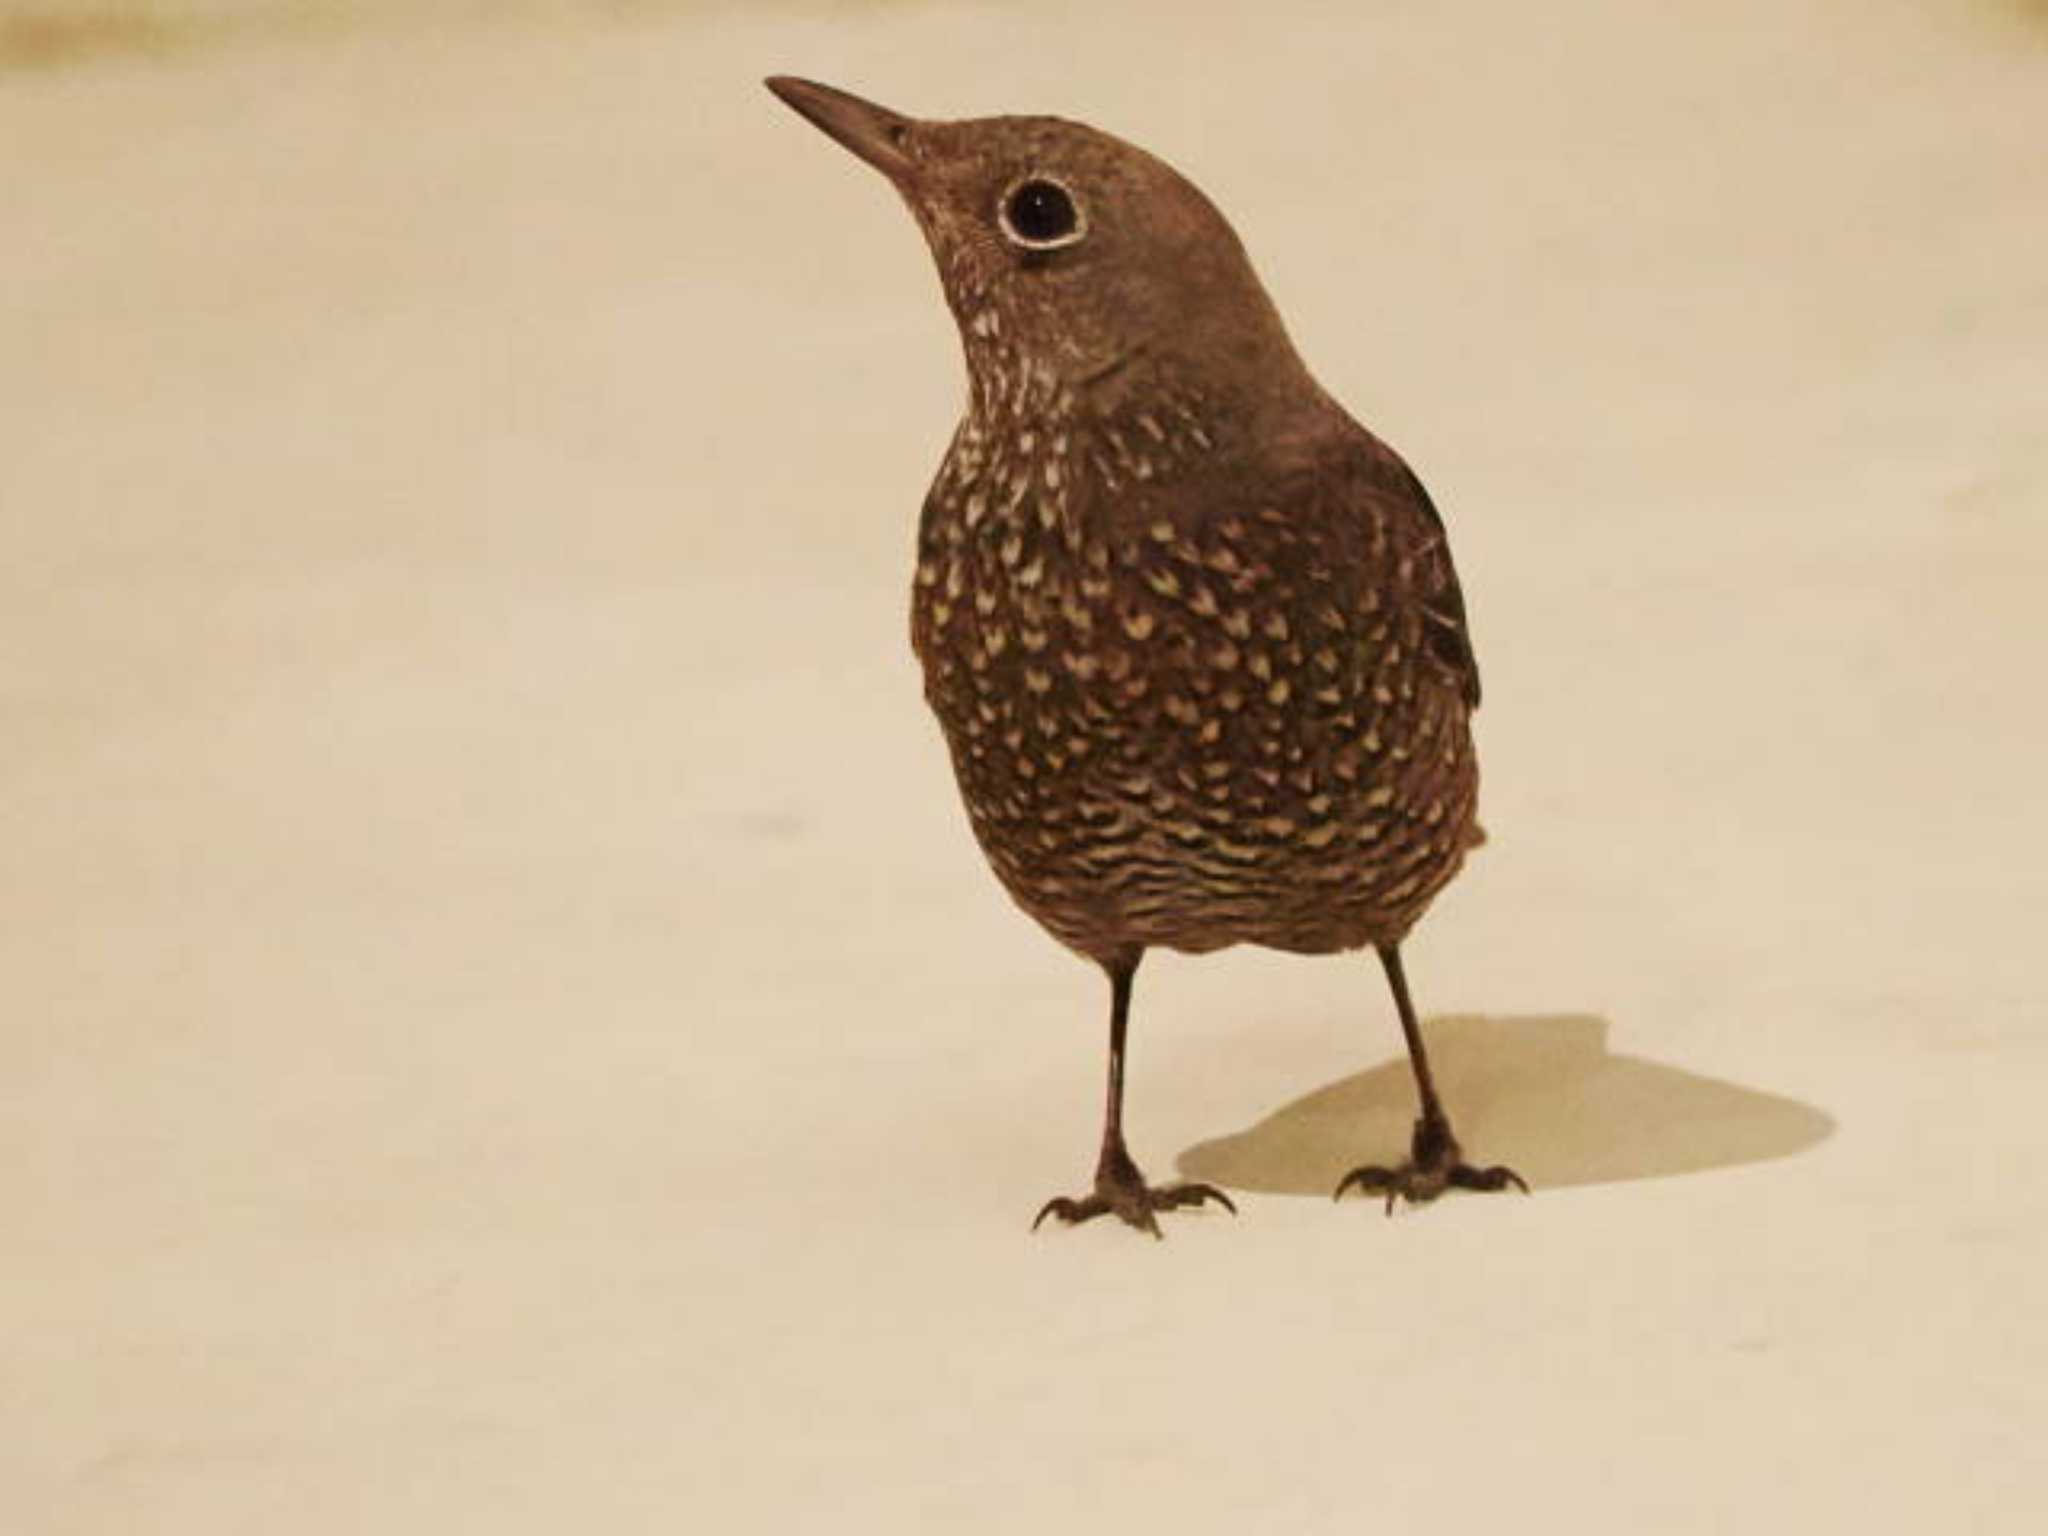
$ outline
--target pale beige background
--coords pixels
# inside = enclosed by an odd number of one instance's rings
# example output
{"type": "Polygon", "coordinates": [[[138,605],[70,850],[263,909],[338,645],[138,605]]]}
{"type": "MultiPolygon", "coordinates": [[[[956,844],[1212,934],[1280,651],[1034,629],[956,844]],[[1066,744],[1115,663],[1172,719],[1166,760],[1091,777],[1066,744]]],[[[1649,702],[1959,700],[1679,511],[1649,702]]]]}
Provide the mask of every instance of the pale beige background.
{"type": "Polygon", "coordinates": [[[463,6],[15,6],[0,67],[0,689],[0,1222],[0,1528],[12,1533],[747,1531],[2022,1531],[2038,1529],[2044,1414],[2043,597],[2048,548],[2048,29],[2037,6],[1877,0],[1557,0],[1540,6],[529,7],[485,25],[463,6]],[[904,641],[909,531],[961,391],[955,346],[915,231],[881,184],[758,89],[772,70],[807,72],[934,115],[1039,108],[1095,119],[1174,158],[1230,210],[1323,379],[1416,460],[1450,517],[1484,662],[1487,848],[1426,924],[1411,961],[1469,1142],[1531,1174],[1535,1199],[1454,1200],[1396,1222],[1318,1193],[1345,1162],[1395,1151],[1407,1110],[1395,1023],[1369,961],[1164,957],[1140,978],[1131,1115],[1140,1159],[1234,1181],[1243,1217],[1180,1219],[1163,1245],[1108,1227],[1026,1235],[1037,1202],[1086,1179],[1099,1102],[1101,986],[1007,908],[968,841],[904,641]]]}

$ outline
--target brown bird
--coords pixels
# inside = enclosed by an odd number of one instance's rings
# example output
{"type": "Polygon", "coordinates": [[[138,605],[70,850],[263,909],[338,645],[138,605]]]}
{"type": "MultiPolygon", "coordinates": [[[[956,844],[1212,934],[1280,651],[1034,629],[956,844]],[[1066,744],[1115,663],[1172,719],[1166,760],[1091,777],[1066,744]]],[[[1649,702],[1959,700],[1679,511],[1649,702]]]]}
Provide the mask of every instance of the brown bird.
{"type": "Polygon", "coordinates": [[[1392,988],[1420,1094],[1408,1161],[1354,1169],[1337,1185],[1421,1203],[1450,1188],[1527,1187],[1510,1169],[1467,1164],[1436,1091],[1401,964],[1399,943],[1483,836],[1475,820],[1477,768],[1468,722],[1481,697],[1463,601],[1437,509],[1408,465],[1325,394],[1301,362],[1229,223],[1198,189],[1155,156],[1090,127],[1048,116],[918,121],[821,84],[778,76],[765,82],[779,98],[891,180],[925,233],[965,347],[970,400],[921,512],[910,632],[976,838],[1011,898],[1059,940],[1105,969],[1112,987],[1107,1105],[1093,1192],[1042,1208],[1072,1224],[1106,1213],[1158,1235],[1155,1211],[1230,1199],[1209,1184],[1147,1185],[1121,1132],[1124,1054],[1134,973],[1147,947],[1202,953],[1242,942],[1313,955],[1374,946],[1392,988]]]}

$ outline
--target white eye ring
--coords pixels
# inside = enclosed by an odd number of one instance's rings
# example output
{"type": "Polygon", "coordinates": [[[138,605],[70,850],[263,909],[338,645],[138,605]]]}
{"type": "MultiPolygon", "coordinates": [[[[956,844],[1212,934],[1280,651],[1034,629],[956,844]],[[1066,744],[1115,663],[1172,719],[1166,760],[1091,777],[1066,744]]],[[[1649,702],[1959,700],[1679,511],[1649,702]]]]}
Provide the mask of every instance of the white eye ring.
{"type": "Polygon", "coordinates": [[[1081,203],[1068,185],[1056,177],[1034,172],[1013,182],[1003,193],[997,208],[998,225],[1007,240],[1026,251],[1045,252],[1072,246],[1086,237],[1089,223],[1081,203]]]}

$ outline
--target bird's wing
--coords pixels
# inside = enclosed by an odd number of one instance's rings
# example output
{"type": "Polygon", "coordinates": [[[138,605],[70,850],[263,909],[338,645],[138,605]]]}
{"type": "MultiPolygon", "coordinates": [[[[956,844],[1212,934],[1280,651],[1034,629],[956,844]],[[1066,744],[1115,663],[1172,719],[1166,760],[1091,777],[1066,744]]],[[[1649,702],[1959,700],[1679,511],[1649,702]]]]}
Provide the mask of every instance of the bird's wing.
{"type": "Polygon", "coordinates": [[[1366,541],[1359,564],[1361,577],[1409,608],[1418,625],[1419,649],[1454,682],[1468,709],[1477,709],[1481,698],[1480,677],[1469,634],[1465,603],[1441,515],[1420,479],[1394,451],[1361,429],[1343,454],[1343,472],[1331,477],[1353,528],[1366,541]]]}
{"type": "Polygon", "coordinates": [[[1423,483],[1410,467],[1397,459],[1405,492],[1426,521],[1428,532],[1416,551],[1427,648],[1435,658],[1455,674],[1468,709],[1477,709],[1481,700],[1481,681],[1471,642],[1465,604],[1442,518],[1423,483]]]}

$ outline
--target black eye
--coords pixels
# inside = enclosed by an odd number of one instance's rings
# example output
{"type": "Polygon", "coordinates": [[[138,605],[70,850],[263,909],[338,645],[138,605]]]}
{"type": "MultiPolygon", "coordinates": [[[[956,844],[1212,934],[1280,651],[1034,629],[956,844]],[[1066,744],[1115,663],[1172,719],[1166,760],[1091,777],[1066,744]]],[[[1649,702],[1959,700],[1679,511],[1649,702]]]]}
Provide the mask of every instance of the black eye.
{"type": "Polygon", "coordinates": [[[1008,192],[1001,206],[1001,221],[1006,235],[1015,243],[1030,249],[1052,249],[1076,242],[1084,232],[1080,212],[1070,193],[1061,184],[1041,176],[1023,181],[1008,192]]]}

